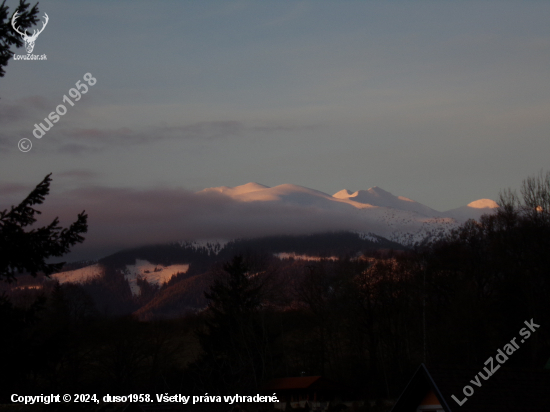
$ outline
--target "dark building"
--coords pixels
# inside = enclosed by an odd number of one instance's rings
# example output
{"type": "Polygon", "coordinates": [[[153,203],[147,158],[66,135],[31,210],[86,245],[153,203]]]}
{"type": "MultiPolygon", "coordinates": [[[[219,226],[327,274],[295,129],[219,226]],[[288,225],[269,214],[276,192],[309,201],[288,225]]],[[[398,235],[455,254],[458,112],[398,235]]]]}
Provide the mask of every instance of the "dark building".
{"type": "MultiPolygon", "coordinates": [[[[499,368],[495,370],[498,364],[494,365],[492,375],[483,370],[441,369],[433,368],[429,369],[422,363],[409,382],[394,406],[391,412],[485,412],[489,411],[510,412],[550,412],[550,370],[518,370],[499,368]],[[488,379],[480,377],[479,372],[488,379]]],[[[491,368],[487,367],[490,373],[491,368]]]]}

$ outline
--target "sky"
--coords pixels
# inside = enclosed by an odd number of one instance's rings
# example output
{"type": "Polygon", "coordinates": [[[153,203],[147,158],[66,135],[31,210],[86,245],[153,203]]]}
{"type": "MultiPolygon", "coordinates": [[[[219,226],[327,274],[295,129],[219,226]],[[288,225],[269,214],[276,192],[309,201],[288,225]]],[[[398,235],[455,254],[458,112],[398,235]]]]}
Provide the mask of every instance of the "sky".
{"type": "MultiPolygon", "coordinates": [[[[33,54],[48,56],[44,61],[10,60],[0,84],[0,209],[20,201],[47,173],[52,173],[51,193],[44,205],[46,216],[58,214],[67,225],[83,207],[95,213],[89,220],[102,227],[118,224],[117,216],[134,216],[127,227],[135,227],[156,213],[154,228],[171,227],[180,210],[203,204],[192,195],[203,188],[258,182],[271,187],[288,182],[333,194],[345,188],[353,191],[378,186],[396,195],[408,197],[442,212],[482,198],[496,199],[501,188],[518,188],[525,177],[550,168],[550,156],[550,2],[546,1],[274,1],[86,1],[41,0],[38,16],[48,15],[49,22],[37,39],[33,54]],[[89,72],[97,82],[72,107],[62,99],[89,72]],[[41,122],[62,103],[68,110],[39,140],[33,134],[34,125],[41,122]],[[23,138],[32,142],[32,149],[24,153],[17,148],[23,138]],[[176,209],[165,214],[168,202],[176,209]]],[[[203,227],[214,225],[215,210],[203,219],[203,227]]],[[[7,0],[11,15],[18,2],[7,0]]],[[[23,48],[12,51],[27,54],[23,48]]]]}

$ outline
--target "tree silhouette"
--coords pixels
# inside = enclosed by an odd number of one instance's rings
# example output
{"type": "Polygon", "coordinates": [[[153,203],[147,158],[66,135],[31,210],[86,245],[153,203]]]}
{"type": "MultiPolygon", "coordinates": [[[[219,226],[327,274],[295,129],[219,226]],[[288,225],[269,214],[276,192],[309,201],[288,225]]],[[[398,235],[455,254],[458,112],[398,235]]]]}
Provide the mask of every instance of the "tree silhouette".
{"type": "Polygon", "coordinates": [[[265,373],[267,342],[267,333],[261,322],[262,286],[256,277],[251,276],[248,266],[242,256],[235,256],[232,261],[224,265],[225,278],[217,279],[205,295],[208,300],[208,312],[204,330],[199,335],[199,341],[204,353],[197,366],[205,372],[201,378],[204,386],[219,393],[250,392],[256,390],[265,373]]]}
{"type": "MultiPolygon", "coordinates": [[[[17,48],[23,47],[24,43],[19,34],[15,33],[11,25],[11,19],[14,13],[9,16],[8,9],[4,0],[0,6],[0,77],[5,76],[5,71],[3,67],[7,66],[9,60],[12,56],[10,49],[13,45],[17,48]]],[[[38,14],[38,3],[29,10],[29,3],[25,3],[25,0],[20,0],[19,5],[16,10],[19,14],[17,20],[18,26],[23,32],[38,22],[37,16],[38,14]]]]}
{"type": "MultiPolygon", "coordinates": [[[[501,193],[497,212],[480,217],[479,221],[470,220],[457,229],[449,238],[435,244],[426,252],[428,293],[427,310],[430,326],[435,333],[430,340],[438,345],[431,345],[431,362],[444,362],[449,353],[455,353],[455,362],[474,365],[485,360],[492,349],[517,331],[517,325],[528,319],[535,318],[542,324],[550,323],[550,277],[547,270],[550,265],[550,220],[549,216],[550,182],[550,173],[540,173],[523,180],[519,195],[513,190],[507,189],[501,193]]],[[[543,329],[522,346],[522,351],[510,361],[509,365],[535,366],[547,361],[550,336],[547,330],[543,329]]]]}
{"type": "Polygon", "coordinates": [[[36,276],[38,272],[42,272],[47,276],[61,269],[64,263],[45,263],[47,258],[61,256],[69,252],[71,246],[81,242],[85,239],[79,234],[87,232],[87,216],[84,211],[78,215],[77,220],[71,224],[68,229],[59,226],[59,221],[57,217],[47,226],[25,231],[26,227],[36,222],[35,214],[41,214],[32,206],[42,204],[46,195],[48,195],[51,178],[49,173],[17,207],[12,206],[10,211],[0,211],[0,280],[11,281],[15,278],[16,271],[20,273],[25,271],[29,272],[32,276],[36,276]]]}

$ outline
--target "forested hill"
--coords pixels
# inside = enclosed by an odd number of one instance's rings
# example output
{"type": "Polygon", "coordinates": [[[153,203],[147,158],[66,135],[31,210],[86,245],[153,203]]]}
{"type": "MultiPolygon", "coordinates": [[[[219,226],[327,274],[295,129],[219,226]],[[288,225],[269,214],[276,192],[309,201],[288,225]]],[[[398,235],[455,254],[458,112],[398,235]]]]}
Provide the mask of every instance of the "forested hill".
{"type": "MultiPolygon", "coordinates": [[[[258,270],[278,270],[283,273],[291,266],[296,273],[293,281],[297,281],[308,262],[322,259],[355,258],[379,250],[407,250],[404,246],[375,235],[344,232],[294,236],[274,236],[252,239],[242,239],[229,241],[191,242],[185,241],[161,245],[150,245],[118,252],[97,261],[73,262],[66,265],[63,270],[51,277],[63,284],[75,284],[90,296],[94,306],[108,316],[135,313],[143,319],[175,317],[202,309],[207,304],[204,295],[213,280],[213,273],[223,264],[237,255],[245,255],[258,262],[258,270]]],[[[19,287],[37,291],[51,288],[53,283],[43,278],[20,277],[19,287]]]]}

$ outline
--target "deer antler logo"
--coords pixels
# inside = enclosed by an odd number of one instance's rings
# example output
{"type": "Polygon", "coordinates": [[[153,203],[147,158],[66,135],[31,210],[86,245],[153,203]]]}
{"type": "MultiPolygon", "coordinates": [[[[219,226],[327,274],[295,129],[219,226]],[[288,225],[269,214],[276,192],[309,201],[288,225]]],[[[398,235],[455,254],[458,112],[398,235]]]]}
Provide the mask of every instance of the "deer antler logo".
{"type": "Polygon", "coordinates": [[[45,13],[44,15],[45,21],[41,30],[38,31],[34,30],[32,36],[29,36],[26,32],[22,32],[15,26],[15,22],[18,16],[19,12],[16,12],[12,18],[12,27],[17,33],[21,35],[26,44],[25,46],[28,54],[32,53],[36,40],[38,36],[44,29],[49,21],[49,16],[45,13]]]}

